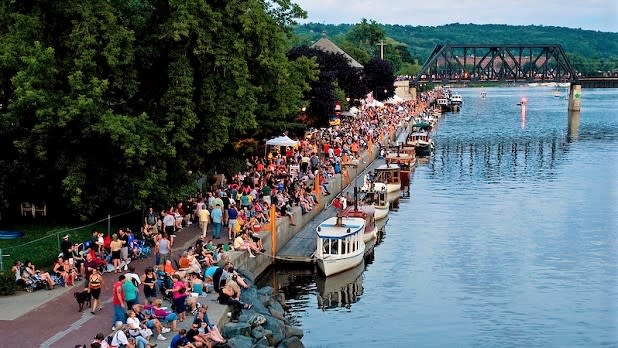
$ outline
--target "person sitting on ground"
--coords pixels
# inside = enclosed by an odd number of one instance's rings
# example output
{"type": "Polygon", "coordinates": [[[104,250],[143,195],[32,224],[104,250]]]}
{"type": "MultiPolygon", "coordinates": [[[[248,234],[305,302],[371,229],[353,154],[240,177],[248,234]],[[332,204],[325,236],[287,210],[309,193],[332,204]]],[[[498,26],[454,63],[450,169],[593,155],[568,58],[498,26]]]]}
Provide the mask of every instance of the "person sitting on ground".
{"type": "Polygon", "coordinates": [[[164,264],[163,271],[169,275],[171,276],[172,275],[176,273],[176,271],[173,266],[171,260],[167,259],[164,264]]]}
{"type": "Polygon", "coordinates": [[[91,348],[95,348],[95,347],[95,343],[97,345],[96,347],[99,348],[110,348],[109,345],[105,339],[105,335],[102,333],[100,332],[96,334],[92,343],[91,344],[91,348]]]}
{"type": "Polygon", "coordinates": [[[162,308],[163,301],[159,297],[153,300],[151,305],[144,306],[144,310],[150,311],[151,315],[159,320],[171,324],[171,331],[176,331],[177,326],[177,321],[178,317],[176,313],[167,310],[162,308]]]}
{"type": "Polygon", "coordinates": [[[196,348],[193,344],[189,342],[186,336],[186,330],[184,329],[180,329],[177,335],[173,337],[169,347],[172,348],[196,348]]]}
{"type": "Polygon", "coordinates": [[[200,335],[199,330],[199,323],[193,322],[190,329],[187,331],[186,336],[187,340],[197,348],[212,348],[212,344],[210,340],[205,338],[206,335],[200,335]]]}
{"type": "Polygon", "coordinates": [[[126,322],[129,334],[131,337],[135,338],[138,348],[152,347],[149,343],[149,338],[152,336],[153,332],[143,324],[140,321],[135,312],[131,308],[127,312],[127,318],[126,322]]]}
{"type": "Polygon", "coordinates": [[[217,343],[226,343],[226,340],[224,339],[216,325],[212,324],[209,320],[207,313],[208,307],[209,306],[205,305],[200,308],[194,319],[194,323],[196,323],[199,325],[198,332],[208,336],[207,338],[217,343]]]}
{"type": "Polygon", "coordinates": [[[239,236],[235,238],[233,246],[234,250],[241,251],[246,251],[249,253],[249,257],[253,258],[255,257],[254,253],[259,253],[259,249],[257,249],[257,245],[255,248],[252,248],[250,241],[247,236],[246,232],[242,232],[239,236]],[[253,250],[254,252],[251,251],[253,250]]]}
{"type": "Polygon", "coordinates": [[[165,340],[168,339],[161,334],[163,334],[172,331],[168,328],[163,326],[159,320],[155,317],[148,311],[144,311],[144,305],[138,304],[133,305],[133,311],[134,311],[141,324],[150,329],[156,336],[157,340],[165,340]]]}
{"type": "Polygon", "coordinates": [[[245,289],[249,288],[249,286],[243,277],[239,274],[237,270],[234,269],[232,262],[226,262],[224,265],[222,274],[221,275],[221,279],[233,280],[235,282],[241,287],[245,289]]]}
{"type": "Polygon", "coordinates": [[[239,312],[243,309],[248,309],[252,308],[252,305],[243,303],[239,300],[240,294],[240,289],[236,283],[232,281],[228,283],[226,279],[222,279],[221,282],[221,287],[220,287],[218,300],[220,304],[232,306],[239,312]]]}

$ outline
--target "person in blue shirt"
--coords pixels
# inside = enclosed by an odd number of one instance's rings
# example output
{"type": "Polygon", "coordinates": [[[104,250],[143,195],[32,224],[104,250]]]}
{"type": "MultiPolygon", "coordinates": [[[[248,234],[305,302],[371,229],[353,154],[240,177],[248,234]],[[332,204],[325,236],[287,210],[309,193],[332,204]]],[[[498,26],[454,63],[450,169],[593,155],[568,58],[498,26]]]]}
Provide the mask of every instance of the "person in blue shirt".
{"type": "Polygon", "coordinates": [[[180,329],[177,335],[173,337],[170,343],[170,348],[196,348],[193,344],[189,342],[186,336],[186,330],[184,329],[180,329]]]}
{"type": "Polygon", "coordinates": [[[222,226],[223,218],[222,206],[218,205],[216,205],[213,209],[211,213],[211,217],[213,224],[213,238],[215,239],[219,239],[220,237],[221,230],[222,226]]]}

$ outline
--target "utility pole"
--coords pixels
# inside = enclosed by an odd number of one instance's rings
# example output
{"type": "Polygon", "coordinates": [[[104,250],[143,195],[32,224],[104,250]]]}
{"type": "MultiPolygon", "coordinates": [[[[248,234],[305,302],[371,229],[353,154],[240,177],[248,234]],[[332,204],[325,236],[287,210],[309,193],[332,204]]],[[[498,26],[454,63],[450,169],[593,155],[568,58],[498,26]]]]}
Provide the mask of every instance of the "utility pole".
{"type": "Polygon", "coordinates": [[[384,46],[385,44],[383,40],[382,40],[376,45],[380,46],[380,59],[383,60],[384,60],[384,46]]]}

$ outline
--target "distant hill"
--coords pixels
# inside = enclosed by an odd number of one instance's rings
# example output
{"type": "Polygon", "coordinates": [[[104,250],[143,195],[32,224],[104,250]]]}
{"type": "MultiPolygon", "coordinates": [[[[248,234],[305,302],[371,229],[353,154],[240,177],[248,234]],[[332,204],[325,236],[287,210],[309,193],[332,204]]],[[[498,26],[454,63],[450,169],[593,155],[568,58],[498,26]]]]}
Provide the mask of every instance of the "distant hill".
{"type": "MultiPolygon", "coordinates": [[[[379,25],[384,29],[387,36],[407,45],[411,55],[418,58],[421,64],[428,58],[436,44],[448,43],[459,44],[541,44],[560,43],[569,57],[579,57],[601,61],[608,60],[618,61],[618,33],[605,32],[550,26],[541,26],[531,25],[527,26],[462,24],[456,23],[441,26],[379,25]]],[[[323,31],[333,37],[347,33],[353,25],[347,24],[332,25],[328,24],[308,23],[296,27],[295,32],[302,43],[309,43],[318,39],[323,31]]]]}

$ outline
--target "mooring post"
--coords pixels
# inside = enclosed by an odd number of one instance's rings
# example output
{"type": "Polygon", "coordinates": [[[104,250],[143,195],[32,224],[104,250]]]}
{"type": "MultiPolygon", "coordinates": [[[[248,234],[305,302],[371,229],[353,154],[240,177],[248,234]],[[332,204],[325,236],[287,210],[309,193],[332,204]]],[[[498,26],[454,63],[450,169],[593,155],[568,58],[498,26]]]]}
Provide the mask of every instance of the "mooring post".
{"type": "Polygon", "coordinates": [[[581,109],[581,85],[578,83],[571,83],[570,87],[569,96],[568,110],[571,111],[580,111],[581,109]]]}

